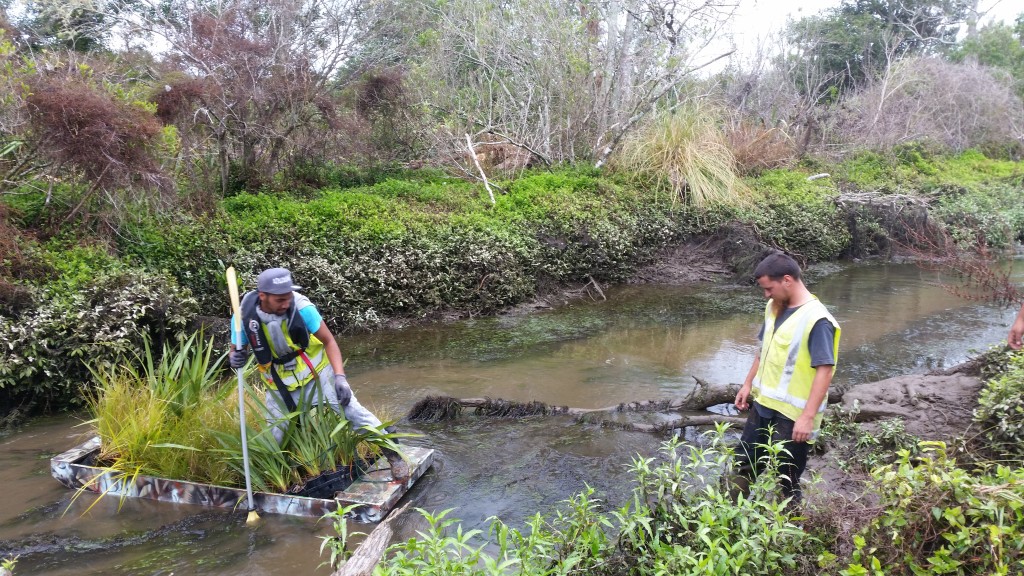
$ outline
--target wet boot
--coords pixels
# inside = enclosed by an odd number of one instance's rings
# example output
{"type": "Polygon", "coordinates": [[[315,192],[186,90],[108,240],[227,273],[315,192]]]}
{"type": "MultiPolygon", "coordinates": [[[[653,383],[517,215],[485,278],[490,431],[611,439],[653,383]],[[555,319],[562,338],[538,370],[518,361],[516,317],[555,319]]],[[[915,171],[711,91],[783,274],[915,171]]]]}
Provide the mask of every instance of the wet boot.
{"type": "Polygon", "coordinates": [[[397,481],[404,482],[410,478],[410,467],[403,457],[397,452],[390,450],[384,450],[384,454],[390,465],[392,480],[397,481]]]}
{"type": "Polygon", "coordinates": [[[739,500],[741,494],[745,499],[749,497],[750,487],[750,478],[742,473],[735,473],[726,476],[724,480],[725,488],[732,502],[735,503],[739,500]]]}

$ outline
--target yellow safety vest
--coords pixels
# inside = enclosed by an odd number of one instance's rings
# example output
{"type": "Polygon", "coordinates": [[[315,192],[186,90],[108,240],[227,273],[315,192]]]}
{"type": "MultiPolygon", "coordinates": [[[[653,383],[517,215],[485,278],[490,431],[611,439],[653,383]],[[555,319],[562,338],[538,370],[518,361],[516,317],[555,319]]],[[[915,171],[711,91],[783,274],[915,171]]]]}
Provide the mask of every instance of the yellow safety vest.
{"type": "MultiPolygon", "coordinates": [[[[840,334],[839,325],[821,302],[812,295],[813,299],[802,305],[776,329],[771,299],[766,306],[763,336],[759,367],[752,386],[754,400],[764,407],[775,410],[794,421],[799,418],[807,404],[816,370],[812,367],[808,342],[811,331],[817,321],[823,318],[828,319],[835,329],[833,356],[837,363],[840,334]]],[[[827,404],[827,399],[822,401],[814,420],[812,438],[817,435],[827,404]]]]}
{"type": "MultiPolygon", "coordinates": [[[[274,367],[286,388],[291,391],[310,382],[315,378],[319,378],[319,374],[330,362],[325,352],[323,343],[314,335],[309,334],[309,343],[304,352],[299,354],[295,359],[295,370],[285,369],[283,365],[277,364],[274,367]]],[[[257,366],[258,367],[264,382],[270,388],[276,390],[276,386],[269,371],[271,364],[257,366]]],[[[283,319],[281,328],[289,347],[296,351],[302,349],[293,342],[287,327],[287,321],[283,319]]],[[[267,342],[272,342],[266,325],[261,327],[267,342]]],[[[277,357],[276,351],[273,356],[277,357]]]]}

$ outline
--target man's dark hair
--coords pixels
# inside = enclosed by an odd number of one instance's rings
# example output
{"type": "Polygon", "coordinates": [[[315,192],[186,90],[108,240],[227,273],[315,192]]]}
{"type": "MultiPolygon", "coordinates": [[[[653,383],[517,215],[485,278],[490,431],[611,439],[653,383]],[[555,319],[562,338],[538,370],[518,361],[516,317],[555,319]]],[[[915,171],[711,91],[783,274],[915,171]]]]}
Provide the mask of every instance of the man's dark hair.
{"type": "Polygon", "coordinates": [[[768,277],[772,280],[778,281],[784,276],[788,275],[797,280],[802,280],[802,274],[799,264],[791,257],[781,252],[777,252],[769,255],[760,262],[755,269],[754,274],[754,280],[758,279],[764,276],[768,277]]]}

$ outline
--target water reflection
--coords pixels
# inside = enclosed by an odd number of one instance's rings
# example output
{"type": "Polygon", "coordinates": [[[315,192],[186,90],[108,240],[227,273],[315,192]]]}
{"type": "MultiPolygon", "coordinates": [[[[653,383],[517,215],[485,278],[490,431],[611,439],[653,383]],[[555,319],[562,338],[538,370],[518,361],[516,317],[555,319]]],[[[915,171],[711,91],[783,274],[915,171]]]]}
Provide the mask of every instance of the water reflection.
{"type": "MultiPolygon", "coordinates": [[[[607,290],[608,302],[582,302],[534,315],[486,319],[356,336],[342,340],[350,378],[361,400],[379,412],[400,415],[424,395],[486,396],[588,407],[613,405],[623,401],[677,397],[691,390],[694,375],[715,382],[741,382],[757,350],[756,334],[764,303],[754,286],[677,287],[629,286],[607,290]]],[[[328,573],[317,552],[326,527],[311,520],[266,516],[256,530],[244,526],[243,516],[129,499],[118,514],[116,501],[101,501],[89,514],[81,516],[93,497],[86,496],[62,516],[72,496],[49,477],[48,457],[72,445],[79,431],[68,417],[42,421],[0,442],[0,480],[5,488],[4,506],[0,508],[0,553],[23,553],[17,574],[239,574],[328,573]]],[[[575,424],[568,419],[488,420],[470,418],[455,422],[404,427],[425,435],[415,442],[439,449],[437,465],[410,494],[414,504],[434,511],[450,508],[471,527],[483,527],[493,514],[515,525],[537,510],[552,506],[591,484],[612,504],[620,504],[628,494],[630,479],[626,467],[633,456],[655,454],[659,438],[575,424]]],[[[854,265],[819,279],[810,286],[844,327],[836,384],[844,385],[956,364],[978,350],[1004,339],[1015,310],[959,299],[947,291],[937,275],[910,265],[854,265]]],[[[422,520],[410,513],[398,525],[399,537],[407,538],[423,527],[422,520]]]]}

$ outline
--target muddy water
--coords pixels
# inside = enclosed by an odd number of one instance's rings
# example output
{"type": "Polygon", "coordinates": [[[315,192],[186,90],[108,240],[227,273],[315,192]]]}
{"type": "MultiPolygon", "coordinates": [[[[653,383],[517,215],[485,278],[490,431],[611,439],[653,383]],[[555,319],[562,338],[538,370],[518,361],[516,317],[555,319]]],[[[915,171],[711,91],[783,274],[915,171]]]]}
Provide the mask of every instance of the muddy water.
{"type": "MultiPolygon", "coordinates": [[[[582,302],[525,316],[479,319],[454,324],[383,332],[344,340],[350,378],[363,404],[396,417],[427,394],[531,400],[595,408],[630,400],[675,397],[690,391],[693,375],[713,381],[741,382],[752,360],[763,301],[754,287],[640,287],[607,289],[608,301],[582,302]]],[[[74,418],[60,417],[36,422],[0,440],[0,486],[4,487],[0,516],[0,555],[19,554],[16,574],[328,574],[318,554],[319,538],[329,530],[315,520],[265,516],[256,528],[246,527],[243,515],[136,500],[125,501],[119,512],[117,500],[84,496],[78,500],[49,477],[48,457],[74,444],[83,430],[74,418]]],[[[628,496],[628,463],[635,454],[653,455],[660,440],[644,434],[617,432],[555,420],[496,421],[469,418],[456,422],[403,427],[424,436],[412,442],[438,449],[437,464],[409,495],[416,506],[435,511],[449,508],[470,527],[484,528],[490,515],[517,524],[536,510],[546,510],[589,484],[614,505],[628,496]]],[[[953,365],[1005,337],[1014,310],[962,300],[948,293],[937,276],[910,265],[854,265],[813,274],[811,288],[833,312],[844,328],[837,384],[848,384],[953,365]]],[[[398,527],[403,539],[424,525],[415,514],[406,514],[398,527]]]]}

